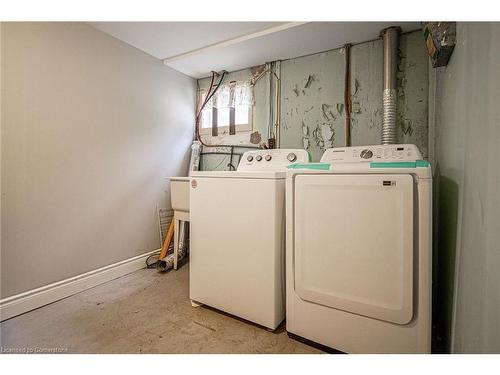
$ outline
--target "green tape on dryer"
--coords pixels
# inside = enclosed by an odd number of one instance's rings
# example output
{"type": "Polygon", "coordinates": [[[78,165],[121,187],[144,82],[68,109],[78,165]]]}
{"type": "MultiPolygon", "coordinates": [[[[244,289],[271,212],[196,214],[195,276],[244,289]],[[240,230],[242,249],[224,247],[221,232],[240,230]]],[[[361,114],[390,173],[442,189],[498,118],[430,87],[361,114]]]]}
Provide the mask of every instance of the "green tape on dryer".
{"type": "Polygon", "coordinates": [[[298,164],[293,164],[288,166],[287,168],[290,169],[299,169],[318,170],[330,170],[330,166],[332,166],[328,163],[296,163],[298,164]]]}
{"type": "Polygon", "coordinates": [[[416,167],[429,167],[431,163],[426,160],[416,160],[416,167]]]}
{"type": "Polygon", "coordinates": [[[430,165],[429,161],[423,160],[418,160],[414,162],[371,162],[370,164],[370,168],[410,168],[429,167],[430,165]]]}

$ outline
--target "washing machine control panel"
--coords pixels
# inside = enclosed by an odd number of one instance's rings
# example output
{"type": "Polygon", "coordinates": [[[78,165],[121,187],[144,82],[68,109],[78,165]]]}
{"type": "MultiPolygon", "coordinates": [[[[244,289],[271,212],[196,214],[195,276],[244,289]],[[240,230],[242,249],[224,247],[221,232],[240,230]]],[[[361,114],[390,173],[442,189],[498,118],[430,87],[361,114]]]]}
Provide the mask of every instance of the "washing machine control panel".
{"type": "Polygon", "coordinates": [[[370,162],[413,161],[422,159],[422,156],[418,149],[415,145],[407,144],[396,144],[394,145],[381,145],[359,146],[336,148],[331,148],[326,150],[321,158],[321,162],[329,163],[334,162],[370,162]]]}
{"type": "Polygon", "coordinates": [[[286,171],[288,165],[295,163],[309,163],[309,155],[307,151],[302,149],[259,149],[254,151],[248,151],[244,153],[240,160],[238,171],[259,171],[263,170],[276,171],[286,171]]]}

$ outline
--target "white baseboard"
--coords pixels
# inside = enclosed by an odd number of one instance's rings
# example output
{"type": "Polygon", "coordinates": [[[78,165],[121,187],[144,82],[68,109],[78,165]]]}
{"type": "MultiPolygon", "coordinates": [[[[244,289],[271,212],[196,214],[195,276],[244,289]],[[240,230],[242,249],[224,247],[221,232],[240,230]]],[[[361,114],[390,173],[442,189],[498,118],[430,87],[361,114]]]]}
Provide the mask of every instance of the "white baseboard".
{"type": "Polygon", "coordinates": [[[16,295],[0,300],[0,321],[2,321],[56,301],[64,298],[135,271],[144,268],[147,257],[159,251],[159,249],[137,256],[85,273],[16,295]]]}

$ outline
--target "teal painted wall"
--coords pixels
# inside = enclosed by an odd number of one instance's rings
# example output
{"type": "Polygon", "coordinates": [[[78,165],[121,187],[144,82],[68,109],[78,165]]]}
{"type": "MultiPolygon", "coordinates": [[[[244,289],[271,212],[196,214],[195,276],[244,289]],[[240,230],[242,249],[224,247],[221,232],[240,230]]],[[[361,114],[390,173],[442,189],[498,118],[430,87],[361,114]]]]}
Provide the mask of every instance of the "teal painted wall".
{"type": "MultiPolygon", "coordinates": [[[[318,161],[326,148],[344,146],[344,126],[345,120],[344,95],[344,58],[343,49],[337,49],[287,60],[281,62],[281,133],[280,148],[304,148],[310,152],[314,161],[318,161]]],[[[398,82],[398,134],[400,143],[415,143],[427,159],[428,155],[428,94],[429,90],[428,61],[422,31],[418,31],[401,35],[399,47],[398,82]]],[[[351,47],[352,145],[380,144],[382,117],[383,61],[383,42],[380,39],[351,47]]],[[[272,107],[273,88],[270,89],[269,76],[265,75],[255,86],[254,130],[260,133],[264,142],[268,137],[272,107]]],[[[208,155],[204,157],[204,166],[207,170],[218,169],[226,169],[230,156],[208,155]]],[[[249,143],[249,133],[232,136],[223,136],[211,141],[219,143],[256,146],[249,143]]],[[[246,69],[241,71],[231,73],[226,80],[251,79],[251,69],[246,69]]],[[[206,78],[198,81],[199,87],[206,87],[210,82],[206,78]]]]}
{"type": "Polygon", "coordinates": [[[435,196],[439,214],[438,223],[437,270],[436,321],[447,350],[457,353],[500,353],[500,181],[498,154],[500,142],[500,55],[498,51],[500,44],[500,23],[459,23],[457,25],[457,44],[448,66],[437,71],[436,114],[436,163],[434,179],[438,186],[435,196]]]}
{"type": "MultiPolygon", "coordinates": [[[[313,160],[318,161],[326,148],[344,146],[345,138],[344,77],[345,68],[343,49],[336,49],[322,53],[283,61],[281,65],[282,89],[282,126],[280,148],[297,147],[308,149],[313,156],[313,160]]],[[[428,155],[428,59],[421,31],[401,35],[399,44],[398,85],[398,141],[402,143],[415,143],[426,158],[428,155]]],[[[352,145],[379,144],[382,124],[383,56],[383,44],[381,40],[376,40],[351,47],[351,66],[352,122],[351,129],[352,145]]]]}

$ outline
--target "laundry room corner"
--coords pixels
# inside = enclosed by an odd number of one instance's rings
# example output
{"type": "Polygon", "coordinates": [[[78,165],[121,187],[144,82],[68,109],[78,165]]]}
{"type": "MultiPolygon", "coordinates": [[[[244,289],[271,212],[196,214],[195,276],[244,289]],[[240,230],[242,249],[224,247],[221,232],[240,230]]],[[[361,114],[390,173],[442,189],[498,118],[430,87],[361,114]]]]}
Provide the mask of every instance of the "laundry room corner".
{"type": "Polygon", "coordinates": [[[500,169],[497,161],[500,150],[500,13],[496,4],[483,0],[465,6],[449,0],[380,3],[364,0],[353,3],[313,0],[292,5],[260,0],[239,4],[233,0],[138,2],[4,0],[0,6],[0,368],[3,375],[35,370],[42,374],[79,373],[112,369],[125,375],[156,371],[237,374],[279,373],[302,374],[311,372],[401,374],[494,372],[500,366],[500,169]]]}

